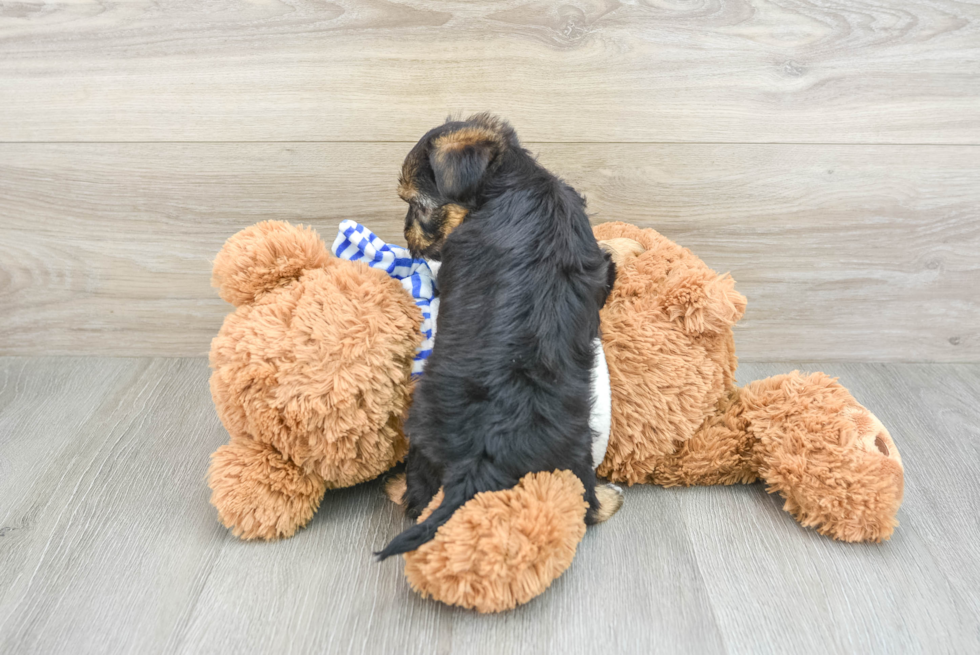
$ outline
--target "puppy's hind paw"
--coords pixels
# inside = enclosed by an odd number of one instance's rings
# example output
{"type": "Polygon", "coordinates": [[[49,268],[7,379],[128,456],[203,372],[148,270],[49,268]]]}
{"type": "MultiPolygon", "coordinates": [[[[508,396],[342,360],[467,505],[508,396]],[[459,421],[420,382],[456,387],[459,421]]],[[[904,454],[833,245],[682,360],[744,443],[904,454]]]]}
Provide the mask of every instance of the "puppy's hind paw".
{"type": "Polygon", "coordinates": [[[595,523],[600,523],[609,519],[622,507],[624,500],[622,489],[616,485],[610,484],[602,484],[596,486],[596,497],[600,505],[594,515],[595,523]]]}
{"type": "Polygon", "coordinates": [[[645,252],[645,248],[638,242],[632,239],[621,237],[598,241],[600,248],[609,253],[613,261],[617,267],[622,267],[631,259],[645,252]]]}
{"type": "Polygon", "coordinates": [[[400,473],[389,478],[385,483],[384,487],[385,493],[392,502],[403,507],[405,505],[404,498],[407,488],[406,477],[405,473],[400,473]]]}

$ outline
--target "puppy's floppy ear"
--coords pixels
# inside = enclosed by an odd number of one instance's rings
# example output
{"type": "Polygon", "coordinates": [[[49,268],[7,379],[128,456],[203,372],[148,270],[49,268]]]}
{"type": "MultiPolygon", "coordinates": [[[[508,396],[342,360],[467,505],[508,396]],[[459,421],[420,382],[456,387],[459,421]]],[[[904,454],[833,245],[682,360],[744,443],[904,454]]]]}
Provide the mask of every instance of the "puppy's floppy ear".
{"type": "Polygon", "coordinates": [[[433,141],[429,159],[439,193],[444,197],[459,202],[465,202],[476,192],[489,165],[500,149],[499,137],[486,129],[466,128],[440,136],[433,141]]]}

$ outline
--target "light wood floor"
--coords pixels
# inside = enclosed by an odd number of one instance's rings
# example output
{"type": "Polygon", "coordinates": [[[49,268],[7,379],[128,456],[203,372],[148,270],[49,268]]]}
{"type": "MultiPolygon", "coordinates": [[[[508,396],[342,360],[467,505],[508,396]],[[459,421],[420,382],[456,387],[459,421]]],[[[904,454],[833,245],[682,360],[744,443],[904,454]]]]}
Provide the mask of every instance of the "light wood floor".
{"type": "Polygon", "coordinates": [[[980,4],[958,0],[659,0],[623,3],[602,0],[470,2],[463,0],[31,0],[0,3],[0,355],[202,356],[228,309],[208,286],[210,262],[228,235],[256,221],[278,218],[315,225],[329,242],[340,220],[355,217],[387,239],[399,239],[404,207],[393,193],[399,165],[413,142],[447,115],[492,110],[508,118],[542,162],[588,196],[595,221],[625,220],[654,229],[690,248],[718,271],[731,271],[749,302],[738,343],[744,360],[979,361],[980,349],[980,4]]]}
{"type": "MultiPolygon", "coordinates": [[[[369,554],[406,525],[375,482],[328,494],[310,527],[280,543],[243,543],[218,525],[205,482],[208,455],[227,438],[207,395],[208,367],[203,359],[0,358],[0,653],[560,653],[980,653],[980,482],[976,473],[980,457],[980,364],[820,365],[821,369],[838,376],[891,429],[907,466],[906,495],[895,537],[883,545],[839,544],[799,527],[760,486],[680,489],[628,488],[624,508],[613,520],[588,532],[570,569],[542,597],[506,615],[484,616],[423,600],[409,590],[396,560],[376,565],[369,554]]],[[[738,375],[742,382],[812,364],[743,364],[738,375]]]]}
{"type": "Polygon", "coordinates": [[[331,0],[0,0],[0,357],[0,389],[0,653],[659,653],[980,653],[980,410],[980,329],[980,7],[975,0],[565,0],[331,0]],[[798,527],[761,488],[629,489],[623,512],[585,537],[572,567],[544,596],[508,615],[485,617],[424,601],[408,590],[398,563],[374,564],[369,555],[405,525],[374,483],[329,494],[309,528],[285,543],[247,544],[234,539],[217,523],[204,478],[209,454],[227,438],[210,402],[204,353],[229,309],[209,286],[210,262],[227,237],[252,223],[273,218],[314,225],[328,242],[341,219],[353,218],[398,242],[404,208],[393,192],[400,162],[414,141],[446,117],[486,110],[508,117],[540,160],[586,195],[595,221],[623,220],[657,229],[734,278],[750,303],[736,335],[744,381],[794,368],[769,361],[942,361],[948,364],[811,364],[837,375],[886,423],[899,443],[907,466],[906,499],[894,540],[881,546],[838,544],[798,527]]]}

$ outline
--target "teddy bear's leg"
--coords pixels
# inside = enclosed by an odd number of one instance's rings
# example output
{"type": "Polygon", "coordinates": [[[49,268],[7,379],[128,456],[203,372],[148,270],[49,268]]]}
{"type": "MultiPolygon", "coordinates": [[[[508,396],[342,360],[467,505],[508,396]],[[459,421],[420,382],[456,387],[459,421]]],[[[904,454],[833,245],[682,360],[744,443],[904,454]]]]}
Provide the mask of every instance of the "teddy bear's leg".
{"type": "Polygon", "coordinates": [[[269,540],[291,536],[311,519],[325,493],[326,483],[317,473],[305,471],[279,453],[274,447],[245,438],[233,438],[229,444],[222,446],[212,455],[209,473],[209,485],[212,490],[211,503],[217,508],[221,522],[240,538],[269,540]]]}
{"type": "Polygon", "coordinates": [[[675,451],[659,459],[644,482],[665,486],[722,485],[752,483],[758,479],[757,465],[753,458],[756,437],[746,430],[748,422],[743,416],[743,407],[739,399],[739,389],[733,388],[717,402],[713,413],[708,416],[691,438],[679,445],[675,451]]]}
{"type": "MultiPolygon", "coordinates": [[[[588,505],[583,498],[585,489],[579,478],[570,471],[529,473],[513,489],[479,494],[465,504],[438,530],[434,539],[405,554],[405,573],[410,585],[424,597],[431,597],[444,603],[474,609],[482,613],[504,611],[529,601],[543,592],[572,563],[578,544],[586,532],[585,517],[588,505]]],[[[443,500],[441,489],[419,519],[424,520],[443,500]]]]}
{"type": "Polygon", "coordinates": [[[855,400],[848,390],[822,372],[806,376],[794,372],[750,383],[740,393],[749,429],[756,437],[754,457],[759,473],[771,492],[778,492],[785,500],[785,507],[802,525],[815,528],[820,533],[844,541],[881,541],[889,538],[897,524],[895,517],[903,496],[903,469],[899,453],[888,432],[877,418],[855,400]]]}

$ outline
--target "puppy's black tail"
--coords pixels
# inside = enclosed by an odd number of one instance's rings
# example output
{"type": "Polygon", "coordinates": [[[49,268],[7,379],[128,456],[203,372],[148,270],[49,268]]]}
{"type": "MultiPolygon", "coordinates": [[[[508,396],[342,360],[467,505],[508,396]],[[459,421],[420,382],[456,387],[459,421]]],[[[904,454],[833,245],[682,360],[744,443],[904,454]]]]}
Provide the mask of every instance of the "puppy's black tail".
{"type": "Polygon", "coordinates": [[[472,482],[474,477],[466,476],[453,476],[457,483],[448,482],[443,485],[444,497],[440,505],[423,521],[402,532],[391,541],[382,551],[374,553],[379,562],[391,556],[413,551],[434,538],[438,528],[447,522],[457,510],[480,491],[489,489],[478,489],[472,482]]]}

